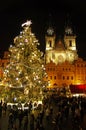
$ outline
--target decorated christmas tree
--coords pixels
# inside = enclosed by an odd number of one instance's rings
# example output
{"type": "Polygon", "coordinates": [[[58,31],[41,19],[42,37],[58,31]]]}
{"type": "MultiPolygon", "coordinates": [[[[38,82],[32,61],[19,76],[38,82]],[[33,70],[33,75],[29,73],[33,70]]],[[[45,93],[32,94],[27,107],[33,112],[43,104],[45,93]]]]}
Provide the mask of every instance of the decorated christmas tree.
{"type": "Polygon", "coordinates": [[[9,63],[6,67],[4,71],[4,77],[5,89],[8,94],[7,97],[8,99],[9,97],[17,101],[21,99],[30,100],[37,100],[42,99],[43,95],[43,88],[45,88],[46,84],[46,83],[44,80],[44,78],[46,75],[44,64],[44,61],[43,52],[41,52],[38,48],[39,44],[40,45],[37,39],[36,40],[36,36],[32,33],[31,28],[31,21],[27,21],[26,23],[22,24],[23,31],[21,31],[19,35],[14,38],[14,44],[9,46],[9,58],[10,62],[9,63]]]}

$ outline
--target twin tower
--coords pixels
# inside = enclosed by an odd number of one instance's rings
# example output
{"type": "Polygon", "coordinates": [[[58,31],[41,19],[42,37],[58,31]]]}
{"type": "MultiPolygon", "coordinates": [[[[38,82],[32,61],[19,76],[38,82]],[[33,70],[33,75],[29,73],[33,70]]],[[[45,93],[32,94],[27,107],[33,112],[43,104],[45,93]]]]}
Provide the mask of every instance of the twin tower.
{"type": "Polygon", "coordinates": [[[53,27],[51,26],[48,27],[47,32],[45,36],[45,43],[46,41],[45,45],[46,43],[45,52],[45,56],[46,64],[52,62],[56,64],[62,63],[66,61],[70,62],[71,63],[76,60],[78,59],[77,49],[76,46],[76,36],[73,32],[73,28],[72,30],[71,26],[67,25],[65,28],[64,35],[63,39],[58,39],[58,41],[56,41],[56,35],[53,27]]]}

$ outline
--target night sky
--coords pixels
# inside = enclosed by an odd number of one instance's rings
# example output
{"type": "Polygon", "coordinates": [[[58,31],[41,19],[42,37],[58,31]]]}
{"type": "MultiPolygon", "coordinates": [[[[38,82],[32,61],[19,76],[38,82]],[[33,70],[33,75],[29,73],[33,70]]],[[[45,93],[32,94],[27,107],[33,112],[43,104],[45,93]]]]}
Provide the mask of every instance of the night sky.
{"type": "Polygon", "coordinates": [[[0,51],[1,53],[8,49],[11,43],[12,44],[13,44],[13,40],[22,30],[21,24],[27,21],[27,20],[31,20],[32,22],[32,26],[31,24],[32,30],[32,31],[36,36],[39,41],[40,45],[40,50],[44,51],[45,47],[45,41],[44,43],[45,37],[45,31],[49,22],[51,15],[51,20],[55,28],[56,33],[57,37],[61,36],[64,32],[64,29],[67,18],[68,15],[74,31],[77,37],[76,41],[77,43],[77,48],[79,56],[79,57],[83,57],[81,58],[86,59],[86,4],[85,0],[81,1],[82,0],[58,0],[54,1],[45,0],[47,1],[37,0],[1,0],[0,3],[0,51]]]}

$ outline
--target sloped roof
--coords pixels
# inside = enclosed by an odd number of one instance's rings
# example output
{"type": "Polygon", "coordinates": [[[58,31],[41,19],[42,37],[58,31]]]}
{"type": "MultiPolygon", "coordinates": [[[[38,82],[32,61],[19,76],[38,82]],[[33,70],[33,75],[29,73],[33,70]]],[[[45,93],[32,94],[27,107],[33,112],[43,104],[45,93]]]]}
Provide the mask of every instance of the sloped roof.
{"type": "Polygon", "coordinates": [[[64,51],[65,49],[65,47],[61,40],[58,40],[56,44],[56,45],[55,49],[59,51],[64,51]]]}

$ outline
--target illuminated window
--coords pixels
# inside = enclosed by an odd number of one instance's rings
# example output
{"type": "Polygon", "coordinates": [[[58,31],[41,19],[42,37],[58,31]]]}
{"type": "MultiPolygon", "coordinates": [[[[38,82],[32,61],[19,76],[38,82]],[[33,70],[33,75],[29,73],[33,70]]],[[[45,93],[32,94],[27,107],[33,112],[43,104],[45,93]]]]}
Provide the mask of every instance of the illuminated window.
{"type": "Polygon", "coordinates": [[[77,64],[77,67],[79,67],[79,64],[77,64]]]}
{"type": "Polygon", "coordinates": [[[63,81],[65,78],[65,76],[63,76],[63,81]]]}
{"type": "Polygon", "coordinates": [[[55,71],[55,68],[53,68],[53,71],[55,71]]]}
{"type": "Polygon", "coordinates": [[[71,76],[71,80],[73,80],[73,76],[71,76]]]}
{"type": "Polygon", "coordinates": [[[81,64],[81,67],[83,67],[83,64],[81,64]]]}
{"type": "Polygon", "coordinates": [[[49,47],[53,47],[51,45],[51,41],[49,41],[49,47]]]}
{"type": "Polygon", "coordinates": [[[4,67],[4,63],[2,63],[2,67],[4,67]]]}
{"type": "Polygon", "coordinates": [[[0,62],[0,66],[2,66],[2,62],[0,62]]]}
{"type": "Polygon", "coordinates": [[[67,80],[69,80],[69,76],[67,76],[67,80]]]}
{"type": "Polygon", "coordinates": [[[56,79],[56,76],[54,76],[54,79],[56,79]]]}
{"type": "Polygon", "coordinates": [[[48,76],[46,76],[46,79],[48,79],[48,76]]]}
{"type": "Polygon", "coordinates": [[[69,40],[69,45],[71,48],[72,44],[72,40],[69,40]]]}
{"type": "Polygon", "coordinates": [[[50,79],[52,79],[52,76],[50,76],[50,79]]]}
{"type": "Polygon", "coordinates": [[[50,71],[52,71],[52,68],[50,68],[50,71]]]}

